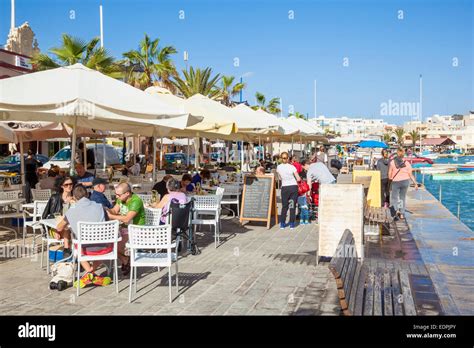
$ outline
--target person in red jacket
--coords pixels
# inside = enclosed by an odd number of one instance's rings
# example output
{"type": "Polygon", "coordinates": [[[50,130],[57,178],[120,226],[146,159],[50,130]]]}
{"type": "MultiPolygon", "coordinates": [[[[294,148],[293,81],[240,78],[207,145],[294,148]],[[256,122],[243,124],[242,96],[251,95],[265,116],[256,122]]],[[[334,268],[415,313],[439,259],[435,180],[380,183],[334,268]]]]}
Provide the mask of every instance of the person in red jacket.
{"type": "Polygon", "coordinates": [[[296,169],[298,174],[300,174],[302,172],[303,168],[301,164],[296,160],[295,156],[291,156],[289,161],[296,169]]]}

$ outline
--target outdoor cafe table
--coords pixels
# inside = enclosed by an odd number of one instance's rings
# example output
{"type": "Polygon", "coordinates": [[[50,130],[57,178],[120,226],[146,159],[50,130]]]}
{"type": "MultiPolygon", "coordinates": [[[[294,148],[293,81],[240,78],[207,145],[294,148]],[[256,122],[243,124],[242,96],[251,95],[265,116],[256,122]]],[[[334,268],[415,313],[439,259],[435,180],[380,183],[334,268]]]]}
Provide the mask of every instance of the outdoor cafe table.
{"type": "MultiPolygon", "coordinates": [[[[20,216],[16,216],[20,214],[20,211],[19,206],[24,202],[24,198],[17,198],[19,199],[14,199],[0,200],[0,207],[6,207],[15,205],[18,207],[17,212],[13,213],[7,213],[1,212],[0,215],[0,219],[11,218],[20,218],[20,216]]],[[[2,226],[3,229],[11,231],[17,233],[15,229],[6,226],[2,226]]]]}

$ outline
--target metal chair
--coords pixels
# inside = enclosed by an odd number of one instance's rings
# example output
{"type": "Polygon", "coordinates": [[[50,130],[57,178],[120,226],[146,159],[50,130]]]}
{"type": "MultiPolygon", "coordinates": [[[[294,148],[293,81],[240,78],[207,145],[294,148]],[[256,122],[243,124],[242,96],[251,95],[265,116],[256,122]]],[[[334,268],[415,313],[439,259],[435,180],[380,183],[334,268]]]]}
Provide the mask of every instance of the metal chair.
{"type": "MultiPolygon", "coordinates": [[[[103,261],[107,260],[114,261],[114,265],[113,280],[116,285],[116,292],[119,293],[118,280],[118,269],[117,265],[118,253],[119,229],[119,221],[113,220],[114,221],[98,222],[78,222],[77,232],[78,231],[77,239],[73,239],[74,248],[73,253],[74,260],[77,261],[77,279],[78,285],[80,278],[80,263],[83,261],[103,261]],[[89,246],[96,244],[113,244],[113,250],[107,254],[97,255],[85,255],[82,250],[83,246],[89,246]]],[[[77,285],[77,296],[79,296],[80,287],[77,285]]]]}
{"type": "Polygon", "coordinates": [[[171,276],[171,268],[173,263],[175,263],[175,275],[176,289],[179,294],[178,265],[176,252],[172,252],[171,233],[171,225],[151,226],[128,225],[129,241],[126,246],[130,249],[130,262],[131,270],[130,275],[129,298],[130,303],[132,300],[132,281],[134,284],[134,293],[136,293],[137,281],[137,267],[164,267],[168,268],[169,290],[169,302],[172,303],[171,276]],[[152,250],[152,252],[141,251],[143,250],[152,250]]]}
{"type": "Polygon", "coordinates": [[[33,250],[35,249],[35,245],[36,235],[35,231],[40,229],[40,237],[43,227],[39,221],[40,220],[48,202],[48,200],[35,200],[33,203],[33,210],[30,214],[25,208],[23,211],[23,246],[25,246],[25,241],[28,227],[31,227],[33,230],[33,250]],[[27,221],[28,217],[32,219],[31,221],[27,221]]]}

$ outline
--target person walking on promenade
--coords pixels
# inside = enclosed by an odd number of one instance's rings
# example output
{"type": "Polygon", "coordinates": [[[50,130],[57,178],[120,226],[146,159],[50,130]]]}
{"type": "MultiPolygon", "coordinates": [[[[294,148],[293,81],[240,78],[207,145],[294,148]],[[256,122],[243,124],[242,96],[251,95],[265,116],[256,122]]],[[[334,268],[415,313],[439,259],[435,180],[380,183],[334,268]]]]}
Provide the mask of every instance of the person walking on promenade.
{"type": "Polygon", "coordinates": [[[383,157],[379,159],[376,164],[376,170],[380,171],[381,175],[381,200],[382,206],[387,207],[389,206],[390,198],[390,186],[388,174],[389,170],[389,165],[390,161],[388,151],[383,149],[381,153],[383,157]]]}
{"type": "Polygon", "coordinates": [[[417,191],[418,186],[415,178],[412,172],[412,167],[410,163],[404,159],[405,152],[403,148],[398,148],[397,154],[390,163],[388,176],[391,181],[390,208],[392,217],[397,218],[397,214],[400,219],[405,219],[406,199],[406,194],[411,181],[415,184],[415,188],[417,191]],[[398,209],[399,200],[401,204],[400,209],[398,209]]]}

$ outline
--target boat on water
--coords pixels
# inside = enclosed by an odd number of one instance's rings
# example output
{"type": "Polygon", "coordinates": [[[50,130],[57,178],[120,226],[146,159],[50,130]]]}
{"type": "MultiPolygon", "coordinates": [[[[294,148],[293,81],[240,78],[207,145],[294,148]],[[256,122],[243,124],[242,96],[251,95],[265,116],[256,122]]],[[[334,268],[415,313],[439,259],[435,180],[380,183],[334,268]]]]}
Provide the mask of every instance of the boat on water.
{"type": "Polygon", "coordinates": [[[425,152],[422,152],[422,156],[426,158],[432,159],[433,160],[438,159],[439,155],[438,153],[431,152],[427,151],[423,151],[425,152]]]}
{"type": "Polygon", "coordinates": [[[437,174],[433,174],[431,178],[435,181],[449,180],[450,181],[474,181],[474,172],[467,173],[463,173],[455,172],[456,173],[437,174]]]}
{"type": "Polygon", "coordinates": [[[454,172],[458,169],[456,167],[442,166],[433,166],[431,167],[425,167],[419,168],[420,173],[425,174],[442,174],[454,172]]]}
{"type": "Polygon", "coordinates": [[[474,162],[466,162],[468,163],[460,164],[458,167],[458,171],[467,172],[474,172],[474,162]]]}

